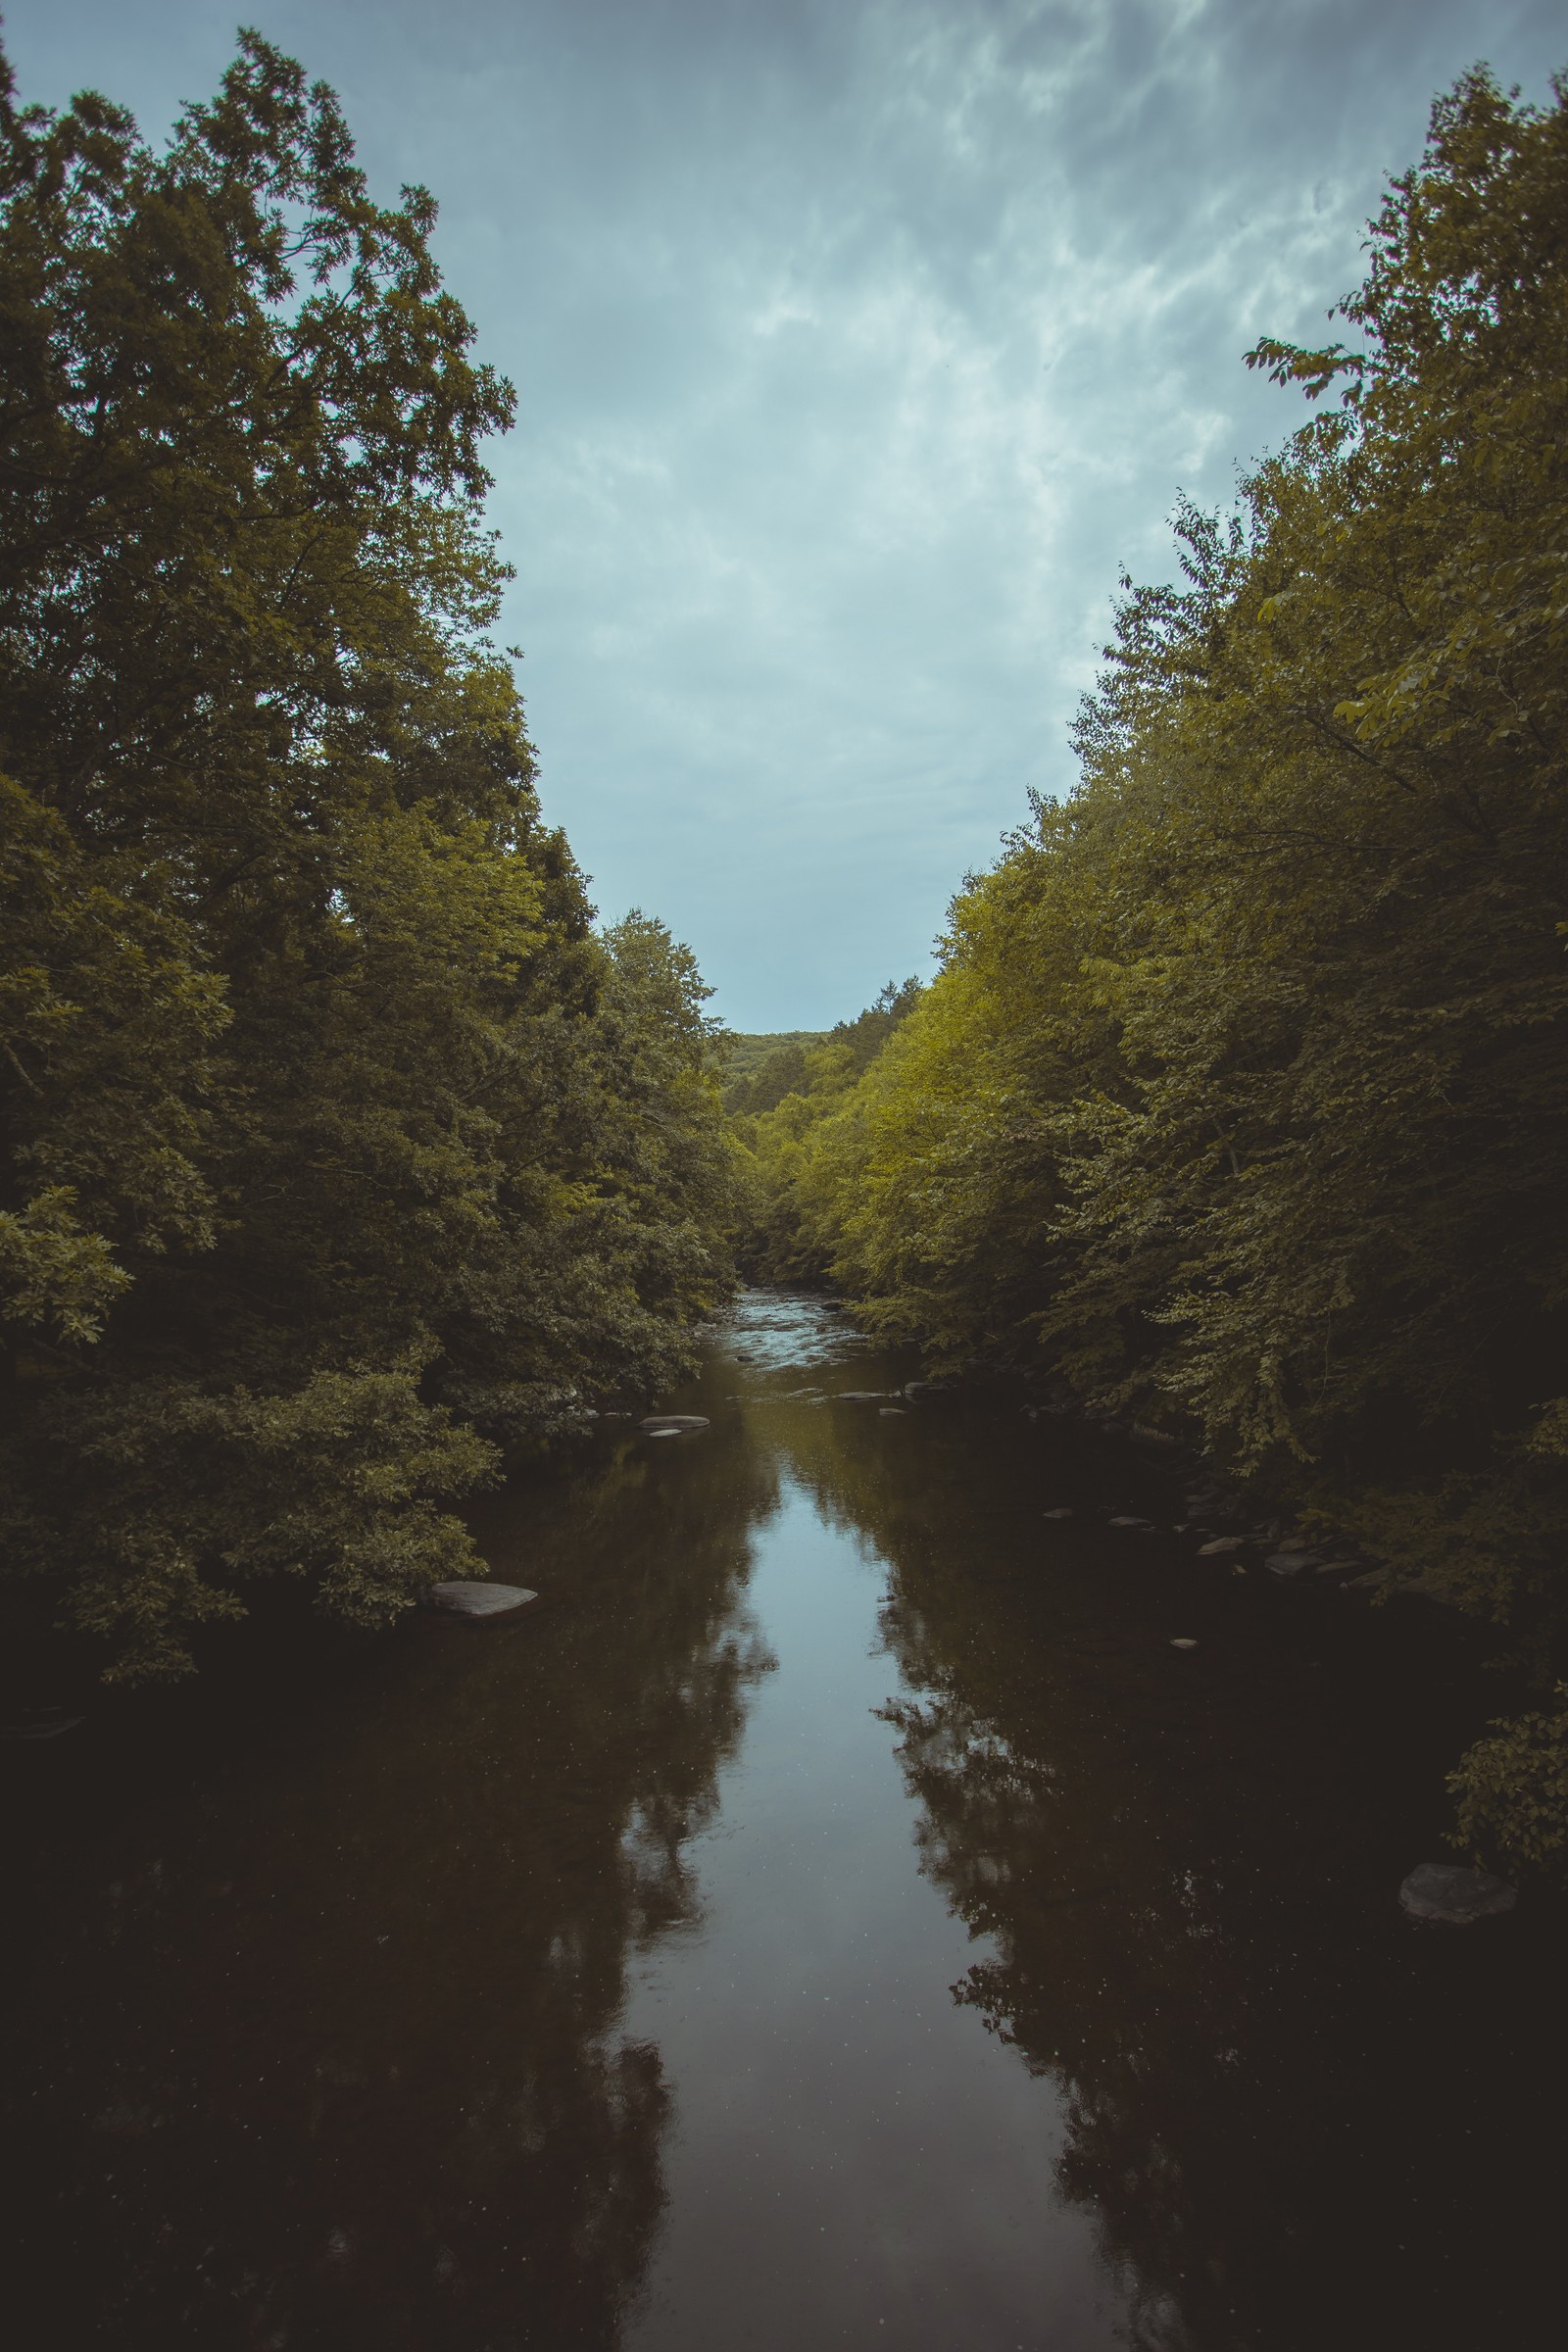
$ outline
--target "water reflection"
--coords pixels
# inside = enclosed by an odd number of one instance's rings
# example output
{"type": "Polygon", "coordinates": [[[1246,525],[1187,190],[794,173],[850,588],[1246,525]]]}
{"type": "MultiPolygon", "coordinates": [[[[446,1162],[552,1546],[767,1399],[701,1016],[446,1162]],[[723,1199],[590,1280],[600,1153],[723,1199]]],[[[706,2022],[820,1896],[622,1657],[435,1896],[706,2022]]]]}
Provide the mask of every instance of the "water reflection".
{"type": "Polygon", "coordinates": [[[1216,2352],[1420,2341],[1469,2350],[1512,2329],[1529,2341],[1552,2323],[1556,2201],[1568,2176],[1543,2116],[1568,2081],[1560,1990],[1564,1923],[1541,1900],[1520,1937],[1484,1940],[1412,1932],[1391,1894],[1416,1853],[1441,1850],[1441,1767],[1484,1703],[1465,1633],[1444,1622],[1368,1616],[1334,1592],[1258,1591],[1162,1542],[1111,1532],[1111,1511],[1177,1517],[1179,1481],[1117,1447],[1021,1417],[1016,1396],[962,1409],[946,1400],[910,1425],[841,1407],[800,1433],[795,1459],[825,1512],[854,1524],[889,1565],[883,1630],[903,1687],[885,1708],[919,1816],[919,1864],[989,1952],[954,1984],[954,1996],[1064,2102],[1068,2132],[1056,2169],[1060,2195],[1096,2218],[1102,2259],[1124,2288],[1126,2339],[1149,2352],[1216,2352]],[[1042,1517],[1065,1500],[1079,1513],[1066,1528],[1042,1517]],[[1196,1654],[1172,1651],[1176,1633],[1200,1639],[1196,1654]]]}
{"type": "Polygon", "coordinates": [[[667,2091],[658,2051],[617,2032],[629,1954],[699,1916],[701,1897],[683,1859],[768,1656],[746,1613],[747,1531],[771,1501],[765,1469],[662,1495],[663,1467],[628,1445],[621,1459],[555,1490],[529,1526],[530,1572],[551,1596],[552,1618],[503,1634],[434,1623],[376,1652],[337,1655],[322,1688],[302,1688],[275,1647],[270,1673],[166,1709],[134,1788],[104,1786],[125,1752],[78,1753],[72,1786],[36,1772],[32,1830],[48,1832],[24,1907],[43,1929],[41,1960],[13,2001],[8,2141],[29,2151],[16,2279],[29,2342],[358,2347],[612,2345],[659,2223],[667,2091]]]}
{"type": "Polygon", "coordinates": [[[702,1439],[659,1444],[613,1429],[576,1474],[500,1495],[480,1526],[496,1567],[543,1590],[549,1610],[506,1632],[431,1623],[382,1646],[331,1645],[285,1618],[193,1692],[101,1710],[76,1740],[15,1754],[7,1881],[35,1943],[8,1990],[6,2133],[28,2160],[14,2198],[13,2316],[28,2344],[457,2352],[579,2345],[627,2352],[788,2352],[808,2341],[921,2352],[1084,2352],[1119,2339],[1149,2352],[1305,2352],[1306,2346],[1535,2341],[1553,2307],[1560,2151],[1562,1930],[1540,1903],[1474,1935],[1416,1935],[1392,1904],[1398,1876],[1439,1842],[1439,1772],[1484,1702],[1453,1628],[1368,1614],[1332,1592],[1263,1591],[1103,1521],[1115,1509],[1169,1523],[1168,1476],[1123,1447],[1024,1419],[1016,1399],[893,1401],[907,1366],[809,1300],[753,1294],[680,1407],[710,1416],[702,1439]]]}

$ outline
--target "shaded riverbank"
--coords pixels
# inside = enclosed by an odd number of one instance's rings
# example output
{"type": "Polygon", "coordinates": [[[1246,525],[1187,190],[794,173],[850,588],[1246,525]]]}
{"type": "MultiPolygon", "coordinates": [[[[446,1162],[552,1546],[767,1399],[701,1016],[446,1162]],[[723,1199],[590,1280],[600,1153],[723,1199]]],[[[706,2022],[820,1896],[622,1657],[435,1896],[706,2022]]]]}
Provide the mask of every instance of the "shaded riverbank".
{"type": "Polygon", "coordinates": [[[1554,2313],[1563,2063],[1561,1918],[1538,1901],[1469,1931],[1417,1930],[1394,1902],[1404,1870],[1443,1851],[1439,1768],[1487,1704],[1466,1630],[1418,1606],[1375,1613],[1337,1592],[1244,1579],[1103,1516],[1158,1512],[1161,1477],[1125,1447],[978,1401],[885,1412],[832,1393],[896,1388],[906,1372],[810,1300],[753,1293],[677,1404],[711,1421],[692,1440],[608,1435],[591,1464],[487,1505],[481,1532],[496,1569],[542,1590],[549,1612],[510,1631],[422,1623],[374,1647],[320,1645],[202,1692],[102,1709],[79,1733],[5,1761],[15,1788],[12,1870],[32,1946],[10,2000],[9,2140],[28,2158],[13,2262],[31,2342],[174,2346],[712,2348],[891,2345],[939,2352],[1140,2345],[1217,2352],[1532,2338],[1554,2313]]]}

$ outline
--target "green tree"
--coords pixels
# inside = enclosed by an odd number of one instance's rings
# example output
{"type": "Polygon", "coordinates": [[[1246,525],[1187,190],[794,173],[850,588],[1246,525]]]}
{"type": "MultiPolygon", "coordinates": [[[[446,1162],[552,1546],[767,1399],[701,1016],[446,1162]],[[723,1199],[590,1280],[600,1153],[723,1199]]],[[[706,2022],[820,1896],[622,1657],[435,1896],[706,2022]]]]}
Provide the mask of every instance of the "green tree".
{"type": "Polygon", "coordinates": [[[741,1256],[747,1271],[759,1280],[820,1282],[828,1273],[837,1249],[839,1204],[832,1187],[810,1173],[817,1168],[823,1137],[837,1134],[836,1114],[856,1098],[858,1087],[920,999],[923,985],[913,976],[901,985],[889,981],[873,1004],[853,1020],[841,1022],[815,1045],[791,1045],[768,1057],[751,1080],[727,1093],[726,1102],[736,1117],[748,1205],[741,1256]]]}
{"type": "Polygon", "coordinates": [[[690,1043],[694,976],[671,942],[637,958],[601,941],[565,842],[543,825],[512,669],[487,637],[507,571],[483,517],[482,440],[511,421],[512,389],[471,356],[472,328],[430,259],[434,202],[416,187],[389,209],[371,201],[334,95],[251,32],[215,101],[186,109],[165,154],[147,148],[122,111],[88,93],[55,116],[0,93],[0,759],[6,798],[0,1250],[11,1407],[3,1475],[13,1559],[65,1589],[69,1615],[110,1640],[117,1673],[180,1671],[201,1618],[240,1613],[246,1577],[300,1571],[340,1614],[381,1624],[434,1578],[473,1564],[469,1539],[441,1506],[515,1448],[584,1425],[596,1403],[663,1384],[683,1363],[686,1328],[724,1289],[724,1147],[690,1043]]]}
{"type": "MultiPolygon", "coordinates": [[[[1568,1632],[1568,1255],[1560,1204],[1568,1191],[1568,867],[1564,751],[1568,628],[1568,92],[1544,110],[1519,105],[1478,71],[1436,106],[1424,162],[1390,184],[1364,287],[1344,306],[1362,347],[1310,352],[1264,342],[1252,362],[1334,402],[1246,482],[1231,524],[1181,510],[1182,584],[1125,591],[1103,679],[1078,723],[1082,783],[1066,806],[1037,805],[1032,825],[955,904],[942,972],[899,1038],[787,1177],[832,1266],[887,1328],[921,1334],[942,1362],[1050,1365],[1085,1398],[1183,1425],[1239,1471],[1348,1531],[1406,1580],[1494,1619],[1528,1672],[1548,1685],[1568,1632]]],[[[1505,1854],[1544,1855],[1540,1810],[1560,1784],[1560,1734],[1544,1716],[1479,1750],[1462,1819],[1505,1854]]]]}

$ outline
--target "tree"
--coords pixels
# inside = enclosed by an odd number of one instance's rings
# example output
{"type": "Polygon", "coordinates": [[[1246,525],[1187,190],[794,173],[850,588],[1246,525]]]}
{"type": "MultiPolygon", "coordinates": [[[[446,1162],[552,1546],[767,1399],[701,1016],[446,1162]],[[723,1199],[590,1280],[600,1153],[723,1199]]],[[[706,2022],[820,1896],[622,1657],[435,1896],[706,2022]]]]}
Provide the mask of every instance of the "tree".
{"type": "Polygon", "coordinates": [[[492,1473],[500,1451],[584,1426],[596,1400],[671,1378],[690,1323],[724,1288],[719,1180],[688,1210],[673,1196],[718,1153],[704,1089],[670,1083],[689,1018],[680,991],[640,995],[600,938],[565,842],[544,826],[512,669],[487,638],[507,570],[483,519],[482,440],[511,421],[512,388],[471,356],[473,330],[430,259],[433,200],[411,187],[391,209],[371,201],[334,95],[250,32],[215,101],[186,109],[164,155],[153,154],[122,111],[88,93],[55,116],[0,95],[0,755],[8,821],[0,1241],[13,1409],[3,1468],[13,1557],[66,1591],[68,1615],[114,1644],[114,1673],[178,1672],[202,1618],[240,1613],[248,1576],[302,1571],[339,1614],[379,1624],[474,1555],[441,1501],[492,1473]],[[687,1152],[643,1143],[625,1088],[638,1055],[660,1064],[644,1095],[693,1135],[687,1152]]]}
{"type": "MultiPolygon", "coordinates": [[[[1515,1661],[1549,1686],[1568,1631],[1568,1002],[1564,725],[1568,710],[1568,89],[1545,110],[1520,106],[1479,71],[1437,105],[1424,163],[1390,184],[1365,285],[1344,307],[1364,347],[1308,352],[1267,341],[1251,357],[1282,380],[1342,395],[1247,481],[1232,523],[1181,509],[1182,585],[1125,590],[1104,674],[1076,730],[1083,779],[956,901],[940,977],[882,1060],[793,1178],[837,1271],[888,1329],[921,1332],[941,1361],[1048,1366],[1087,1399],[1181,1425],[1263,1489],[1350,1533],[1398,1575],[1505,1626],[1515,1661]]],[[[1503,1853],[1544,1854],[1539,1812],[1561,1783],[1561,1727],[1543,1715],[1478,1750],[1462,1817],[1503,1853]]]]}

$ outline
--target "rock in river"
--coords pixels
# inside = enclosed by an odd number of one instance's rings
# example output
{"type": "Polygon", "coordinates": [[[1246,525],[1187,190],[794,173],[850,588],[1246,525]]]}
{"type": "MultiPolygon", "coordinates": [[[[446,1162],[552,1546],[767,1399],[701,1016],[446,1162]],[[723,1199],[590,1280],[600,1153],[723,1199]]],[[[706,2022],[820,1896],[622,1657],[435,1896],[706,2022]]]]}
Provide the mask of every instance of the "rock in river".
{"type": "Polygon", "coordinates": [[[644,1418],[639,1424],[640,1430],[652,1436],[678,1435],[700,1432],[709,1428],[710,1423],[707,1417],[688,1415],[653,1415],[644,1418]]]}
{"type": "Polygon", "coordinates": [[[430,1599],[436,1607],[474,1622],[496,1623],[514,1617],[537,1602],[539,1595],[534,1591],[508,1584],[474,1580],[449,1580],[431,1587],[430,1599]]]}
{"type": "Polygon", "coordinates": [[[0,1738],[11,1740],[40,1740],[54,1739],[79,1726],[84,1720],[82,1715],[70,1713],[57,1703],[24,1707],[16,1717],[0,1725],[0,1738]]]}
{"type": "Polygon", "coordinates": [[[1399,1889],[1399,1900],[1405,1911],[1416,1919],[1459,1925],[1513,1909],[1517,1892],[1509,1884],[1489,1873],[1454,1864],[1429,1863],[1418,1866],[1406,1877],[1399,1889]]]}

